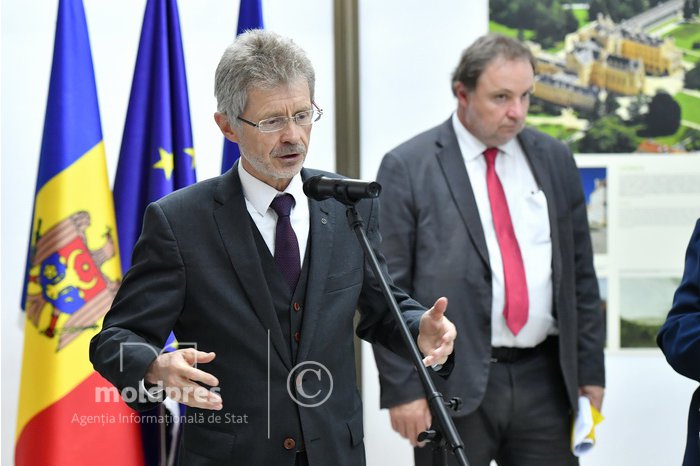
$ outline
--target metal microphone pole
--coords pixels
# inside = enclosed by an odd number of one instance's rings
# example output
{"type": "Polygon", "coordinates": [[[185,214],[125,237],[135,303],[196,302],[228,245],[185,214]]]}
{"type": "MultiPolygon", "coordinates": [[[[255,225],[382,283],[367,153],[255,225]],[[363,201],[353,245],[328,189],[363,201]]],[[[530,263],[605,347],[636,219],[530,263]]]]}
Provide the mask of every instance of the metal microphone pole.
{"type": "Polygon", "coordinates": [[[356,201],[347,198],[338,200],[347,206],[347,217],[350,227],[354,230],[372,270],[380,284],[385,298],[400,328],[402,336],[411,353],[411,359],[423,384],[427,400],[434,416],[438,421],[436,430],[422,432],[418,439],[422,441],[429,440],[433,445],[433,463],[437,466],[447,466],[447,460],[446,449],[449,448],[455,456],[459,464],[463,466],[468,466],[463,444],[449,415],[446,406],[457,410],[461,402],[455,399],[445,402],[441,393],[438,392],[423,363],[421,355],[404,319],[381,268],[364,230],[364,223],[355,207],[356,201]]]}

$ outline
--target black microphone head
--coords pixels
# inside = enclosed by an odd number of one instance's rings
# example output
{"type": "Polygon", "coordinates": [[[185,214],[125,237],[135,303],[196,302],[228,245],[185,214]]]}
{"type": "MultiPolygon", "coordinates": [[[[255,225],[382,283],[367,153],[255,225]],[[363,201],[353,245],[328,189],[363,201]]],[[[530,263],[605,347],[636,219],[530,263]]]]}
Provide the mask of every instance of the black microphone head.
{"type": "Polygon", "coordinates": [[[366,197],[369,198],[378,198],[381,192],[381,186],[378,182],[374,181],[373,182],[369,182],[366,187],[366,197]]]}
{"type": "Polygon", "coordinates": [[[318,186],[321,181],[324,177],[321,175],[316,175],[307,179],[303,184],[303,191],[306,196],[313,199],[318,200],[323,200],[331,197],[330,193],[329,195],[322,195],[319,193],[318,186]]]}
{"type": "Polygon", "coordinates": [[[371,182],[346,178],[331,178],[320,175],[316,175],[306,180],[303,184],[303,190],[306,196],[319,201],[330,198],[334,198],[339,201],[346,204],[351,204],[356,202],[361,199],[378,197],[381,190],[379,183],[373,181],[371,182]]]}

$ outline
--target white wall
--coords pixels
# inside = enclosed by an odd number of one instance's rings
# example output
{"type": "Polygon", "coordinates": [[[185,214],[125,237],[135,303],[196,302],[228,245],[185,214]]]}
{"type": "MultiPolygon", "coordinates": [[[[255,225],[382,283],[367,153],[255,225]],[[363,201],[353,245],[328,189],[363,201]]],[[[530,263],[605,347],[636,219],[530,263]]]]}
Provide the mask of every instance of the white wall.
{"type": "MultiPolygon", "coordinates": [[[[22,348],[23,319],[19,306],[46,103],[58,4],[58,0],[2,0],[1,22],[2,56],[1,78],[2,106],[1,229],[2,273],[2,367],[1,464],[12,464],[22,348]]],[[[217,104],[213,95],[214,70],[223,51],[235,36],[239,1],[221,0],[178,0],[188,81],[191,115],[199,181],[219,174],[223,139],[212,118],[217,104]]],[[[110,179],[115,173],[146,0],[123,0],[112,2],[101,0],[84,0],[93,56],[110,179]]],[[[324,110],[324,117],[315,125],[307,165],[328,170],[335,168],[333,29],[332,3],[313,0],[264,0],[264,18],[267,28],[294,38],[309,54],[317,73],[316,100],[324,110]]]]}
{"type": "Polygon", "coordinates": [[[383,155],[390,149],[417,133],[443,122],[456,106],[451,90],[451,75],[463,49],[476,38],[487,31],[488,0],[442,0],[431,2],[419,0],[361,0],[359,4],[360,54],[361,173],[363,177],[374,178],[383,155]]]}

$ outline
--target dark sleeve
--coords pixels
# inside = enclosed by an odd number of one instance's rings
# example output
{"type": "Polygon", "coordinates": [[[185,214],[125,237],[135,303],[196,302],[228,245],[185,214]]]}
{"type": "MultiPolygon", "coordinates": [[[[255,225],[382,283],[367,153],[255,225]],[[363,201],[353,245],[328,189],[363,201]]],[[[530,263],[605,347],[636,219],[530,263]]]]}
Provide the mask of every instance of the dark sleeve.
{"type": "Polygon", "coordinates": [[[569,151],[567,159],[567,169],[568,177],[567,184],[570,188],[570,199],[573,233],[576,300],[578,327],[578,376],[579,386],[588,385],[605,386],[604,354],[605,334],[604,316],[602,310],[597,278],[593,264],[593,253],[587,216],[585,198],[579,173],[573,157],[569,151]]]}
{"type": "Polygon", "coordinates": [[[657,337],[657,342],[673,369],[684,376],[700,381],[700,220],[698,220],[687,248],[683,276],[680,284],[674,295],[672,307],[657,337]]]}
{"type": "MultiPolygon", "coordinates": [[[[377,180],[382,186],[381,202],[383,207],[380,223],[380,230],[382,237],[382,249],[386,255],[389,272],[396,285],[410,294],[414,293],[413,278],[414,256],[416,233],[413,193],[414,186],[404,162],[394,154],[390,153],[384,157],[378,173],[377,180]]],[[[410,361],[375,344],[373,350],[379,374],[380,388],[380,408],[388,408],[423,398],[425,394],[417,372],[410,361]]]]}
{"type": "MultiPolygon", "coordinates": [[[[387,304],[379,282],[370,267],[369,262],[365,261],[364,278],[358,304],[360,315],[360,321],[357,327],[357,335],[371,343],[376,343],[404,356],[409,357],[409,351],[400,331],[399,326],[387,304]]],[[[369,209],[364,209],[367,213],[365,220],[367,237],[371,247],[376,255],[382,273],[387,279],[392,294],[398,305],[404,320],[409,329],[414,341],[418,337],[420,318],[426,309],[393,283],[388,273],[385,258],[380,248],[381,238],[378,229],[379,203],[374,200],[369,203],[369,209]]]]}
{"type": "MultiPolygon", "coordinates": [[[[90,359],[95,369],[122,393],[138,393],[139,384],[153,360],[159,355],[176,321],[183,306],[185,290],[185,271],[174,234],[159,204],[153,203],[147,207],[144,218],[142,233],[134,249],[132,266],[126,275],[109,312],[105,316],[102,329],[92,340],[90,346],[90,359]]],[[[151,408],[155,404],[143,399],[135,399],[131,396],[124,400],[134,409],[142,410],[151,408]]]]}

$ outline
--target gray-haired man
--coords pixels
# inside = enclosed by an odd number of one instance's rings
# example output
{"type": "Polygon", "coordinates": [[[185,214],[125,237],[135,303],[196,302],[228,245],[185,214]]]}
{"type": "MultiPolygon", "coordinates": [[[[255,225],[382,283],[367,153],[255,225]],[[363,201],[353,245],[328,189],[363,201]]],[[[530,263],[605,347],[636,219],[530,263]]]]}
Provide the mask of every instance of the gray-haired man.
{"type": "MultiPolygon", "coordinates": [[[[91,359],[97,370],[123,392],[138,387],[147,399],[129,400],[136,409],[150,408],[163,392],[189,406],[180,457],[184,465],[358,465],[364,463],[361,401],[356,388],[352,336],[354,309],[359,308],[362,315],[357,332],[362,337],[401,352],[404,346],[372,273],[366,270],[362,251],[346,221],[344,207],[332,199],[320,202],[305,198],[301,181],[319,172],[302,168],[313,124],[321,113],[314,101],[314,70],[305,53],[294,42],[267,31],[256,30],[240,35],[225,52],[216,73],[217,123],[225,137],[239,144],[242,159],[224,175],[184,188],[148,206],[142,234],[135,248],[133,266],[127,274],[101,331],[91,342],[91,359]],[[158,355],[172,329],[179,342],[195,343],[197,347],[158,355]]],[[[392,291],[425,356],[424,364],[443,363],[452,351],[455,328],[443,315],[447,301],[441,298],[429,312],[396,287],[392,291]]],[[[358,203],[374,248],[378,248],[377,205],[369,200],[358,203]]]]}

